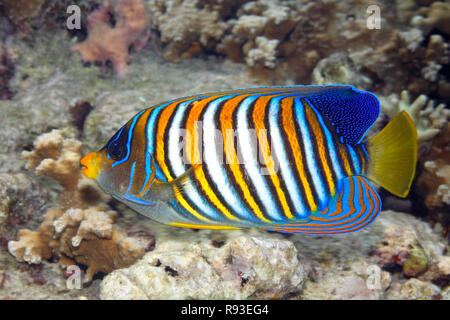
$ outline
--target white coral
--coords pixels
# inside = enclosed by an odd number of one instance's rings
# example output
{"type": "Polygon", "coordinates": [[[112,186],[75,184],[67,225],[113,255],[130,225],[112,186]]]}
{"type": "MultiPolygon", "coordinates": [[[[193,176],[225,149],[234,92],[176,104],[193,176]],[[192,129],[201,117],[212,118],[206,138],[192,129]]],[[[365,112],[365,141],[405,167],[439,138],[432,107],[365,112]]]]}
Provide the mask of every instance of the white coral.
{"type": "Polygon", "coordinates": [[[265,17],[251,15],[242,15],[237,21],[234,25],[232,32],[237,35],[241,35],[245,36],[252,37],[261,33],[262,33],[267,23],[268,19],[265,17]]]}
{"type": "Polygon", "coordinates": [[[448,186],[449,185],[443,184],[438,187],[437,192],[438,197],[440,198],[442,202],[448,205],[450,205],[450,187],[448,186]]]}
{"type": "Polygon", "coordinates": [[[178,0],[165,1],[159,0],[151,0],[150,6],[155,23],[158,27],[161,33],[161,39],[163,43],[176,43],[181,45],[181,49],[172,49],[176,52],[170,52],[166,57],[173,56],[172,59],[183,52],[177,52],[179,50],[185,50],[193,43],[198,41],[203,45],[207,45],[208,41],[212,39],[218,40],[222,37],[227,25],[222,21],[220,21],[218,12],[205,9],[198,9],[198,0],[188,0],[184,1],[178,0]]]}
{"type": "Polygon", "coordinates": [[[264,37],[256,37],[256,48],[250,49],[247,54],[246,61],[249,66],[254,66],[259,63],[260,63],[266,67],[271,68],[275,68],[276,56],[276,49],[279,41],[275,39],[274,40],[270,40],[264,37]]]}
{"type": "Polygon", "coordinates": [[[404,39],[407,44],[407,48],[413,52],[418,48],[420,44],[423,40],[423,34],[421,30],[416,28],[413,28],[407,31],[399,32],[399,36],[404,39]]]}
{"type": "Polygon", "coordinates": [[[78,141],[73,139],[64,139],[60,130],[53,129],[51,132],[43,134],[35,140],[32,151],[22,151],[23,158],[27,161],[26,168],[34,171],[39,175],[47,176],[57,181],[67,190],[73,190],[76,186],[79,180],[79,168],[80,152],[82,144],[78,141]]]}
{"type": "Polygon", "coordinates": [[[38,264],[42,261],[41,257],[38,252],[33,251],[34,247],[26,243],[18,241],[9,241],[8,244],[8,251],[15,257],[20,261],[24,261],[30,264],[38,264]]]}
{"type": "Polygon", "coordinates": [[[439,71],[441,70],[442,66],[443,65],[438,64],[434,61],[429,61],[424,68],[422,68],[421,72],[423,77],[427,80],[433,82],[435,82],[438,78],[439,71]]]}
{"type": "Polygon", "coordinates": [[[418,140],[420,144],[430,140],[439,133],[441,128],[447,123],[450,115],[450,110],[446,109],[444,104],[440,104],[436,106],[434,101],[427,96],[423,94],[418,97],[412,102],[410,100],[409,94],[407,90],[403,90],[401,93],[400,98],[395,94],[388,97],[388,99],[383,99],[382,104],[381,102],[382,111],[391,119],[401,111],[406,111],[412,118],[416,126],[418,133],[418,140]]]}

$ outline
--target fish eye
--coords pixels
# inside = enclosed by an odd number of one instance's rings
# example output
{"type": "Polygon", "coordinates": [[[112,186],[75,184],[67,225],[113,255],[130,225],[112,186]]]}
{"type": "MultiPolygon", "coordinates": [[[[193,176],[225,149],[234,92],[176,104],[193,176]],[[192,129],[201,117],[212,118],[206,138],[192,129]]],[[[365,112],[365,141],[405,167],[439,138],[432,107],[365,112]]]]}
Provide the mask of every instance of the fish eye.
{"type": "Polygon", "coordinates": [[[106,149],[107,147],[107,153],[109,157],[113,160],[117,161],[122,159],[125,155],[127,150],[126,149],[127,136],[125,132],[122,132],[123,128],[117,132],[111,139],[107,144],[106,149]]]}
{"type": "Polygon", "coordinates": [[[124,154],[124,148],[117,142],[113,142],[108,148],[108,153],[112,159],[117,161],[118,160],[122,159],[122,158],[124,154]]]}

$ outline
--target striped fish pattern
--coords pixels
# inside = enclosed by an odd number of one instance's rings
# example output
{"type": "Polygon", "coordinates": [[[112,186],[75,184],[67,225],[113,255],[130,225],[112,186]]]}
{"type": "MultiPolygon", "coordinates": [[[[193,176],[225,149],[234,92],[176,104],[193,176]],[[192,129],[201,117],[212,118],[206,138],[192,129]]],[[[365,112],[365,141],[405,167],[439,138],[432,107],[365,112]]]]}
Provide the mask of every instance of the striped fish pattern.
{"type": "Polygon", "coordinates": [[[380,198],[365,176],[370,161],[366,143],[360,142],[379,114],[379,100],[370,93],[359,91],[350,86],[292,86],[288,87],[265,87],[210,93],[187,97],[163,103],[141,111],[116,133],[98,154],[102,163],[97,180],[105,190],[134,209],[161,222],[176,226],[196,228],[239,228],[256,226],[271,231],[315,234],[342,233],[355,231],[370,224],[381,210],[380,198]],[[114,170],[118,172],[111,178],[112,174],[102,174],[114,170]]]}

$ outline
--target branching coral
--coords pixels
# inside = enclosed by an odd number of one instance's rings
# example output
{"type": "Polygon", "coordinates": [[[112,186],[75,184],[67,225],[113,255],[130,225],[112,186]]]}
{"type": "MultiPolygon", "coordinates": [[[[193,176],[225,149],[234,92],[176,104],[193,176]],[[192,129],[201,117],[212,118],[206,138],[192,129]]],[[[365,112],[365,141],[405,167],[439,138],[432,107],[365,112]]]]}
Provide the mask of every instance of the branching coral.
{"type": "Polygon", "coordinates": [[[425,32],[425,33],[429,33],[433,28],[435,28],[446,34],[450,34],[450,5],[448,2],[444,2],[436,1],[431,4],[428,8],[424,7],[419,10],[420,15],[413,17],[412,21],[411,21],[413,25],[421,27],[425,32]]]}
{"type": "Polygon", "coordinates": [[[443,66],[444,65],[448,64],[449,60],[448,49],[448,45],[445,41],[443,37],[439,35],[431,35],[430,39],[424,54],[423,61],[424,66],[421,71],[423,77],[427,80],[433,82],[439,80],[439,73],[443,66]]]}
{"type": "Polygon", "coordinates": [[[274,39],[275,40],[269,40],[264,37],[257,37],[255,43],[256,41],[256,47],[249,50],[247,54],[246,61],[249,66],[254,66],[259,63],[266,67],[271,68],[275,67],[276,58],[275,53],[276,55],[276,48],[278,44],[278,40],[274,39]]]}
{"type": "Polygon", "coordinates": [[[79,141],[71,139],[64,139],[59,131],[54,130],[49,133],[41,135],[35,141],[33,151],[23,151],[23,158],[27,161],[26,165],[26,169],[35,171],[37,175],[47,176],[59,182],[64,190],[62,197],[62,206],[65,208],[69,207],[72,203],[76,205],[80,204],[79,194],[76,190],[80,177],[79,172],[79,165],[81,145],[79,141]]]}
{"type": "Polygon", "coordinates": [[[150,34],[147,28],[150,23],[150,17],[147,11],[145,3],[141,0],[110,0],[105,2],[103,6],[91,13],[87,19],[87,25],[89,33],[88,39],[82,43],[74,46],[73,49],[79,51],[84,61],[91,62],[100,61],[103,65],[108,59],[113,63],[115,72],[120,76],[124,76],[127,69],[127,64],[130,60],[128,53],[129,45],[133,45],[136,50],[143,48],[149,39],[150,34]],[[117,22],[113,28],[110,24],[112,14],[117,22]]]}
{"type": "Polygon", "coordinates": [[[53,225],[56,237],[60,236],[57,248],[52,248],[54,251],[59,252],[62,257],[59,264],[68,265],[72,265],[74,257],[76,262],[89,266],[86,275],[87,282],[98,272],[109,272],[115,269],[126,267],[132,264],[144,255],[144,247],[136,239],[123,236],[113,225],[116,219],[116,213],[113,211],[100,211],[96,207],[84,210],[78,209],[69,209],[61,216],[53,221],[53,225]]]}
{"type": "Polygon", "coordinates": [[[182,54],[189,50],[194,43],[200,43],[203,48],[207,48],[211,41],[216,42],[221,38],[227,25],[220,19],[218,10],[211,10],[208,8],[202,8],[198,0],[188,0],[184,1],[176,0],[168,1],[154,0],[150,2],[152,14],[154,21],[161,33],[161,38],[162,42],[167,44],[164,54],[165,58],[170,61],[175,61],[179,60],[182,54]]]}
{"type": "Polygon", "coordinates": [[[259,65],[269,68],[274,68],[277,54],[276,50],[279,43],[293,28],[297,19],[293,11],[287,6],[263,0],[250,2],[248,0],[222,1],[215,0],[206,2],[196,0],[188,0],[184,1],[176,0],[166,1],[154,0],[149,3],[154,17],[154,25],[161,33],[161,40],[166,46],[164,55],[167,60],[174,61],[178,60],[183,56],[187,56],[193,44],[200,44],[203,50],[212,50],[226,55],[234,60],[245,61],[251,66],[259,65]]]}
{"type": "Polygon", "coordinates": [[[79,165],[81,142],[71,139],[64,139],[57,129],[36,138],[33,151],[24,151],[23,156],[27,161],[27,168],[34,171],[39,175],[45,175],[57,181],[63,188],[60,205],[48,210],[37,232],[25,229],[18,231],[18,241],[9,241],[8,246],[9,252],[19,260],[31,263],[39,263],[54,256],[59,258],[59,263],[64,266],[80,263],[87,266],[86,280],[90,281],[97,272],[109,272],[117,268],[129,266],[145,253],[144,244],[133,238],[125,238],[114,225],[116,214],[105,205],[102,194],[95,185],[80,175],[79,165]]]}
{"type": "MultiPolygon", "coordinates": [[[[164,48],[164,57],[171,62],[205,52],[213,52],[225,55],[233,61],[244,62],[250,67],[253,74],[262,76],[266,82],[269,74],[272,82],[286,82],[286,77],[297,83],[309,83],[312,71],[319,60],[326,59],[337,53],[342,53],[351,64],[351,73],[359,73],[366,80],[363,88],[370,90],[375,89],[386,94],[406,88],[413,94],[435,92],[438,86],[440,97],[444,96],[447,91],[445,71],[448,60],[444,49],[445,41],[437,41],[437,34],[427,38],[428,32],[419,26],[402,31],[398,28],[398,20],[402,15],[406,23],[419,9],[415,2],[405,6],[397,4],[401,8],[382,15],[382,32],[367,28],[368,17],[362,7],[368,7],[363,0],[337,1],[253,0],[235,0],[231,1],[213,0],[204,1],[198,0],[149,0],[149,7],[153,17],[153,28],[159,31],[164,48]],[[439,42],[439,51],[434,49],[439,42]],[[372,88],[365,88],[367,82],[372,88]]],[[[438,8],[447,6],[433,4],[423,18],[423,23],[441,27],[444,23],[446,14],[439,13],[438,8]]],[[[376,1],[372,4],[383,6],[383,2],[376,1]]],[[[351,81],[358,82],[357,78],[351,81]]]]}
{"type": "Polygon", "coordinates": [[[434,101],[429,99],[426,95],[421,95],[412,102],[410,100],[409,94],[407,90],[401,92],[400,98],[396,95],[392,95],[381,102],[382,111],[391,119],[401,111],[407,111],[414,121],[417,128],[419,144],[430,140],[438,134],[442,128],[447,122],[450,116],[450,110],[446,108],[444,104],[440,104],[436,106],[434,101]]]}

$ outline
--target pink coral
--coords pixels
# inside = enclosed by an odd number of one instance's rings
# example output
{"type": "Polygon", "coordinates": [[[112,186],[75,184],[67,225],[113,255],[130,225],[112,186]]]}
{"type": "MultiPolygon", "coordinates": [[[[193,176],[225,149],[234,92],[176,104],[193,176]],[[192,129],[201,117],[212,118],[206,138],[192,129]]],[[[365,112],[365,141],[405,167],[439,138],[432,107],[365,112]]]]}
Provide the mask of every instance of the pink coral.
{"type": "Polygon", "coordinates": [[[150,18],[145,3],[141,0],[110,0],[105,2],[104,5],[91,13],[87,19],[87,26],[89,33],[88,39],[82,43],[76,45],[71,49],[79,51],[84,61],[89,62],[99,61],[104,65],[109,59],[113,64],[115,72],[120,76],[124,76],[127,69],[127,64],[130,60],[128,49],[132,44],[136,50],[142,49],[146,44],[149,38],[150,34],[148,27],[150,23],[150,18]],[[114,28],[110,23],[112,15],[117,22],[114,28]]]}

